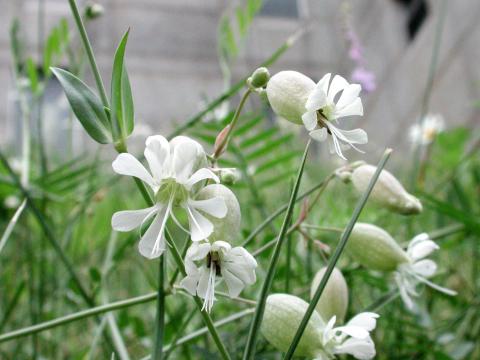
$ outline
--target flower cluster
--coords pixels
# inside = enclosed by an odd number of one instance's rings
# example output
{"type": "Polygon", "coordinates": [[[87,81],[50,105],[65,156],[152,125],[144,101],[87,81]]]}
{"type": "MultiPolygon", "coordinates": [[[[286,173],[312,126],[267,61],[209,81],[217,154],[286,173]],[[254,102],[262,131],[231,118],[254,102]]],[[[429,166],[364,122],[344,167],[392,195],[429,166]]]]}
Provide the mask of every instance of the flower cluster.
{"type": "Polygon", "coordinates": [[[235,195],[227,188],[219,183],[219,178],[207,165],[207,158],[202,146],[197,142],[185,136],[178,136],[169,141],[161,135],[147,137],[144,155],[149,165],[150,172],[132,155],[128,153],[119,154],[112,165],[115,172],[137,178],[149,186],[154,195],[155,204],[147,209],[122,211],[115,213],[112,218],[112,228],[117,231],[130,231],[136,228],[141,228],[151,220],[149,227],[142,235],[139,244],[139,253],[149,259],[158,258],[166,249],[165,234],[168,220],[172,219],[177,225],[189,233],[193,243],[187,252],[185,262],[187,277],[180,283],[191,293],[205,299],[204,307],[210,312],[213,304],[216,278],[224,278],[231,296],[236,298],[244,286],[255,282],[255,273],[256,261],[245,249],[238,247],[232,248],[229,243],[220,240],[228,240],[239,233],[240,219],[240,209],[235,195]],[[183,210],[188,219],[189,229],[185,229],[174,213],[178,210],[183,210]]]}

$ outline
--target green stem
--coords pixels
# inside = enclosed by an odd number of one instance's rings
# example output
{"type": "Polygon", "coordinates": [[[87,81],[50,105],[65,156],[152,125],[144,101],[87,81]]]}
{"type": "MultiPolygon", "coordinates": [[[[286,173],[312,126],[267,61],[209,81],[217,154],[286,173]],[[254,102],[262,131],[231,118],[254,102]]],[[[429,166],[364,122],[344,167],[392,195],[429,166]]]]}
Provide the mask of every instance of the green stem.
{"type": "Polygon", "coordinates": [[[104,107],[108,108],[110,107],[109,102],[105,88],[97,65],[93,51],[92,47],[89,40],[84,23],[80,14],[75,0],[69,0],[70,7],[78,29],[80,33],[81,39],[88,57],[95,80],[97,88],[99,92],[104,107]]]}
{"type": "Polygon", "coordinates": [[[341,233],[343,232],[343,229],[335,227],[322,226],[318,226],[309,224],[302,223],[301,226],[301,227],[309,229],[312,229],[320,231],[332,232],[341,233]]]}
{"type": "Polygon", "coordinates": [[[31,326],[0,335],[0,342],[4,342],[43,331],[78,320],[119,309],[148,302],[155,299],[157,295],[156,292],[144,295],[99,306],[64,316],[56,319],[31,326]]]}
{"type": "MultiPolygon", "coordinates": [[[[248,77],[248,76],[242,79],[225,92],[208,104],[205,109],[196,114],[179,127],[174,130],[167,138],[170,139],[182,133],[192,127],[206,115],[232,96],[242,89],[248,77]]],[[[271,56],[258,67],[267,67],[273,64],[284,53],[305,33],[305,27],[303,27],[298,31],[296,32],[285,41],[271,56]]]]}
{"type": "Polygon", "coordinates": [[[218,159],[225,150],[233,134],[235,127],[238,122],[240,115],[245,103],[252,91],[251,89],[247,89],[243,95],[235,112],[232,120],[228,126],[229,127],[227,133],[221,141],[216,147],[213,157],[214,161],[218,159]]]}
{"type": "Polygon", "coordinates": [[[257,337],[265,308],[267,297],[273,282],[280,254],[288,229],[292,216],[297,196],[301,181],[308,152],[310,145],[310,139],[306,146],[291,194],[287,209],[280,232],[278,236],[274,251],[272,255],[265,280],[263,284],[252,322],[250,328],[243,359],[246,360],[253,359],[255,351],[257,337]]]}
{"type": "Polygon", "coordinates": [[[159,273],[157,299],[157,308],[156,323],[155,332],[154,345],[152,353],[152,357],[154,360],[158,360],[162,359],[163,341],[164,336],[165,320],[165,300],[164,281],[164,277],[165,259],[166,253],[160,257],[159,262],[159,273]]]}
{"type": "Polygon", "coordinates": [[[293,355],[314,310],[321,296],[330,276],[333,271],[336,264],[346,245],[352,230],[362,211],[374,186],[377,181],[380,174],[391,154],[392,150],[390,149],[386,149],[381,159],[373,176],[370,180],[368,187],[359,200],[355,208],[352,216],[340,240],[339,244],[336,248],[334,253],[328,264],[327,268],[323,277],[315,292],[315,293],[299,326],[287,352],[284,359],[291,359],[293,355]]]}
{"type": "MultiPolygon", "coordinates": [[[[245,247],[253,241],[255,237],[274,221],[278,217],[288,209],[289,203],[287,203],[279,208],[267,218],[255,229],[250,233],[241,246],[245,247]]],[[[300,195],[296,198],[295,203],[299,202],[310,195],[317,190],[325,187],[334,177],[330,175],[324,180],[309,189],[300,195]]]]}

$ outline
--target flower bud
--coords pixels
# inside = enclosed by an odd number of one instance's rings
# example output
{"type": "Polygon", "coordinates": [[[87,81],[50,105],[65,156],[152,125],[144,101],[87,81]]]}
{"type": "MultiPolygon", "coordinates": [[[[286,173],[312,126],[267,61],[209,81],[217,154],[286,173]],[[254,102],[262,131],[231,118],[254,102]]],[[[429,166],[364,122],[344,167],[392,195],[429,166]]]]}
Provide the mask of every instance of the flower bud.
{"type": "Polygon", "coordinates": [[[240,180],[241,179],[241,175],[240,171],[235,168],[221,168],[219,171],[220,180],[222,184],[230,185],[234,184],[240,180]]]}
{"type": "Polygon", "coordinates": [[[386,231],[374,225],[365,223],[356,223],[348,240],[346,248],[348,252],[357,262],[366,267],[373,270],[386,271],[395,271],[399,265],[410,261],[408,255],[386,231]]]}
{"type": "Polygon", "coordinates": [[[88,19],[92,20],[97,18],[103,15],[104,11],[104,7],[100,4],[96,3],[91,3],[86,6],[85,11],[85,17],[88,19]]]}
{"type": "Polygon", "coordinates": [[[240,206],[236,197],[232,191],[223,185],[219,184],[211,184],[201,189],[197,195],[196,200],[204,200],[219,197],[223,199],[227,208],[227,213],[225,217],[221,218],[216,218],[205,213],[202,214],[213,224],[214,229],[208,239],[212,241],[221,240],[230,242],[240,235],[240,227],[241,215],[240,206]]]}
{"type": "MultiPolygon", "coordinates": [[[[286,294],[273,294],[267,297],[263,321],[261,327],[261,332],[268,342],[278,349],[279,351],[286,352],[290,345],[299,326],[308,307],[308,303],[301,299],[295,296],[286,294]]],[[[326,325],[318,313],[314,311],[307,325],[294,354],[296,356],[303,356],[309,358],[315,358],[322,348],[322,330],[326,325]]]]}
{"type": "Polygon", "coordinates": [[[296,124],[303,124],[302,120],[302,116],[306,111],[305,105],[310,93],[315,87],[314,81],[299,72],[293,71],[283,71],[273,75],[267,85],[266,91],[268,99],[273,110],[276,114],[285,119],[296,124]]]}
{"type": "MultiPolygon", "coordinates": [[[[329,279],[316,307],[317,312],[321,315],[322,319],[328,320],[335,316],[338,324],[343,323],[348,307],[348,288],[345,280],[341,272],[335,267],[329,279]]],[[[311,297],[313,297],[326,271],[326,267],[324,267],[319,271],[318,271],[313,280],[311,288],[311,297]]]]}
{"type": "Polygon", "coordinates": [[[263,67],[259,67],[261,68],[256,69],[253,73],[247,80],[248,85],[253,89],[259,89],[264,88],[267,84],[270,78],[270,74],[267,68],[263,67]]]}
{"type": "MultiPolygon", "coordinates": [[[[370,196],[371,200],[381,206],[385,207],[391,211],[405,215],[410,215],[422,213],[422,205],[419,199],[407,192],[399,181],[389,172],[383,169],[374,187],[370,196]]],[[[367,189],[368,185],[376,170],[376,167],[371,165],[363,165],[356,168],[353,172],[351,178],[352,183],[358,192],[362,193],[367,189]]]]}

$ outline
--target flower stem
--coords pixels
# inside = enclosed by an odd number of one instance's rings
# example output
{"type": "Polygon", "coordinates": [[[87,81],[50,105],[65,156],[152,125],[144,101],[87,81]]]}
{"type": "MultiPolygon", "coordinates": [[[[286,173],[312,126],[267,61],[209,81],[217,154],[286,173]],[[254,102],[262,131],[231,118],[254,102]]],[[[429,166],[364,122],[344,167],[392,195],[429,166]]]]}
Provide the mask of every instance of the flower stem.
{"type": "Polygon", "coordinates": [[[379,176],[390,156],[392,151],[391,149],[386,149],[377,167],[376,171],[370,181],[367,189],[359,200],[355,208],[352,216],[346,228],[341,237],[339,244],[336,248],[334,253],[328,264],[326,271],[320,282],[299,326],[287,352],[284,359],[291,359],[299,343],[304,331],[323,292],[330,276],[333,271],[336,264],[345,247],[351,232],[360,215],[379,176]]]}
{"type": "Polygon", "coordinates": [[[247,99],[252,91],[248,88],[243,95],[237,108],[235,112],[232,120],[228,126],[229,127],[226,135],[222,139],[220,143],[215,145],[215,153],[212,155],[214,163],[226,149],[231,138],[236,125],[240,116],[242,110],[247,99]]]}
{"type": "Polygon", "coordinates": [[[159,279],[157,297],[157,307],[156,322],[154,344],[152,355],[152,360],[158,360],[162,359],[163,345],[164,332],[165,326],[165,293],[164,288],[165,260],[166,252],[159,258],[159,279]]]}
{"type": "Polygon", "coordinates": [[[343,231],[343,229],[342,228],[323,226],[319,226],[308,224],[303,223],[302,222],[301,227],[308,229],[312,229],[322,231],[331,232],[342,233],[343,231]]]}
{"type": "Polygon", "coordinates": [[[80,33],[81,39],[88,57],[93,74],[95,79],[96,85],[100,95],[104,107],[108,108],[110,107],[109,102],[105,88],[97,65],[91,44],[90,43],[82,18],[80,14],[75,0],[69,0],[69,2],[75,22],[80,33]]]}
{"type": "Polygon", "coordinates": [[[287,209],[280,232],[277,239],[274,251],[272,255],[265,280],[263,284],[252,322],[250,328],[246,346],[243,358],[245,360],[253,359],[255,351],[257,337],[263,316],[267,297],[273,282],[282,246],[285,240],[288,229],[292,216],[296,201],[297,196],[301,181],[308,152],[310,145],[310,139],[306,146],[291,194],[287,209]]]}

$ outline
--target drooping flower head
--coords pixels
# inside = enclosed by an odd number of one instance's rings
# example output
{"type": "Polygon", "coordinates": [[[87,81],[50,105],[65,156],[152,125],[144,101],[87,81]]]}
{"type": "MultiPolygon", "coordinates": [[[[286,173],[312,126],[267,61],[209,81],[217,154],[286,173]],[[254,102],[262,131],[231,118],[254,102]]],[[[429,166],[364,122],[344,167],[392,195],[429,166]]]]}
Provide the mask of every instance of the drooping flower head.
{"type": "Polygon", "coordinates": [[[320,80],[308,98],[305,106],[307,111],[302,117],[303,122],[311,137],[318,141],[324,141],[328,138],[330,153],[337,153],[340,157],[345,158],[341,150],[351,147],[360,152],[363,152],[354,145],[359,144],[365,144],[369,141],[366,133],[363,129],[345,130],[341,130],[332,124],[342,117],[357,115],[363,116],[363,106],[359,94],[362,87],[358,84],[349,84],[344,78],[336,74],[330,83],[331,75],[329,72],[320,80]],[[342,92],[338,100],[334,100],[340,92],[342,92]]]}
{"type": "Polygon", "coordinates": [[[456,292],[439,286],[427,280],[435,274],[437,267],[436,263],[429,259],[424,258],[439,248],[437,244],[430,239],[425,232],[413,238],[406,251],[402,249],[389,233],[383,229],[371,224],[357,222],[354,227],[351,234],[346,248],[349,254],[359,263],[367,268],[372,270],[389,272],[393,273],[395,281],[399,289],[401,297],[408,309],[414,310],[415,306],[411,297],[418,297],[420,293],[416,290],[420,284],[424,284],[434,289],[451,296],[456,295],[456,292]]]}
{"type": "Polygon", "coordinates": [[[445,130],[445,122],[443,116],[439,114],[428,114],[419,124],[415,124],[410,127],[409,132],[409,137],[410,141],[416,144],[421,145],[427,145],[431,143],[439,133],[445,130]]]}
{"type": "MultiPolygon", "coordinates": [[[[373,313],[361,313],[354,317],[345,326],[334,327],[336,320],[335,315],[326,323],[316,310],[314,311],[295,350],[294,355],[321,360],[330,360],[341,354],[349,354],[357,359],[366,360],[375,357],[375,347],[369,333],[376,327],[376,320],[379,316],[373,313]]],[[[287,351],[303,318],[308,307],[308,303],[298,297],[287,294],[272,294],[267,298],[264,316],[261,327],[262,334],[274,347],[283,352],[287,351]]]]}
{"type": "Polygon", "coordinates": [[[205,300],[202,308],[210,312],[213,306],[215,299],[215,289],[217,280],[223,280],[227,287],[229,296],[233,298],[239,295],[246,285],[251,285],[256,281],[255,268],[257,267],[257,263],[253,256],[246,250],[242,247],[232,247],[229,243],[222,241],[216,241],[211,244],[209,242],[201,243],[193,243],[187,251],[185,262],[185,268],[187,275],[179,284],[193,295],[197,295],[205,300]]]}
{"type": "Polygon", "coordinates": [[[128,153],[119,154],[112,165],[115,172],[122,175],[133,176],[143,181],[152,189],[155,199],[155,205],[146,209],[129,211],[119,211],[112,216],[112,226],[115,231],[130,231],[142,225],[153,218],[151,225],[141,238],[139,245],[139,250],[142,255],[148,258],[155,258],[161,255],[165,249],[165,240],[164,235],[167,221],[171,215],[175,223],[180,224],[172,212],[174,208],[180,208],[186,211],[189,222],[189,231],[194,242],[208,238],[214,229],[212,222],[205,216],[206,214],[216,218],[224,218],[228,210],[222,197],[212,197],[207,199],[197,200],[196,195],[204,186],[207,179],[218,183],[219,179],[212,171],[205,167],[207,163],[205,153],[201,145],[188,137],[182,136],[176,137],[169,142],[163,136],[157,135],[146,139],[146,148],[144,154],[150,168],[150,172],[132,155],[128,153]]]}
{"type": "Polygon", "coordinates": [[[351,355],[357,359],[364,360],[372,359],[376,355],[375,345],[370,336],[370,332],[376,328],[376,320],[379,316],[378,314],[369,312],[364,312],[354,316],[345,326],[334,327],[336,320],[335,315],[330,319],[323,331],[322,343],[323,345],[323,353],[315,359],[322,360],[332,359],[334,355],[345,354],[351,355]]]}
{"type": "Polygon", "coordinates": [[[395,274],[395,279],[398,285],[402,299],[408,309],[414,309],[415,305],[411,298],[420,296],[417,290],[418,285],[424,284],[438,291],[451,296],[457,295],[455,291],[445,288],[431,282],[428,279],[435,275],[437,269],[437,265],[432,259],[424,259],[434,251],[440,248],[434,241],[430,239],[427,233],[421,233],[413,238],[409,244],[406,252],[409,259],[408,263],[400,264],[395,274]]]}

